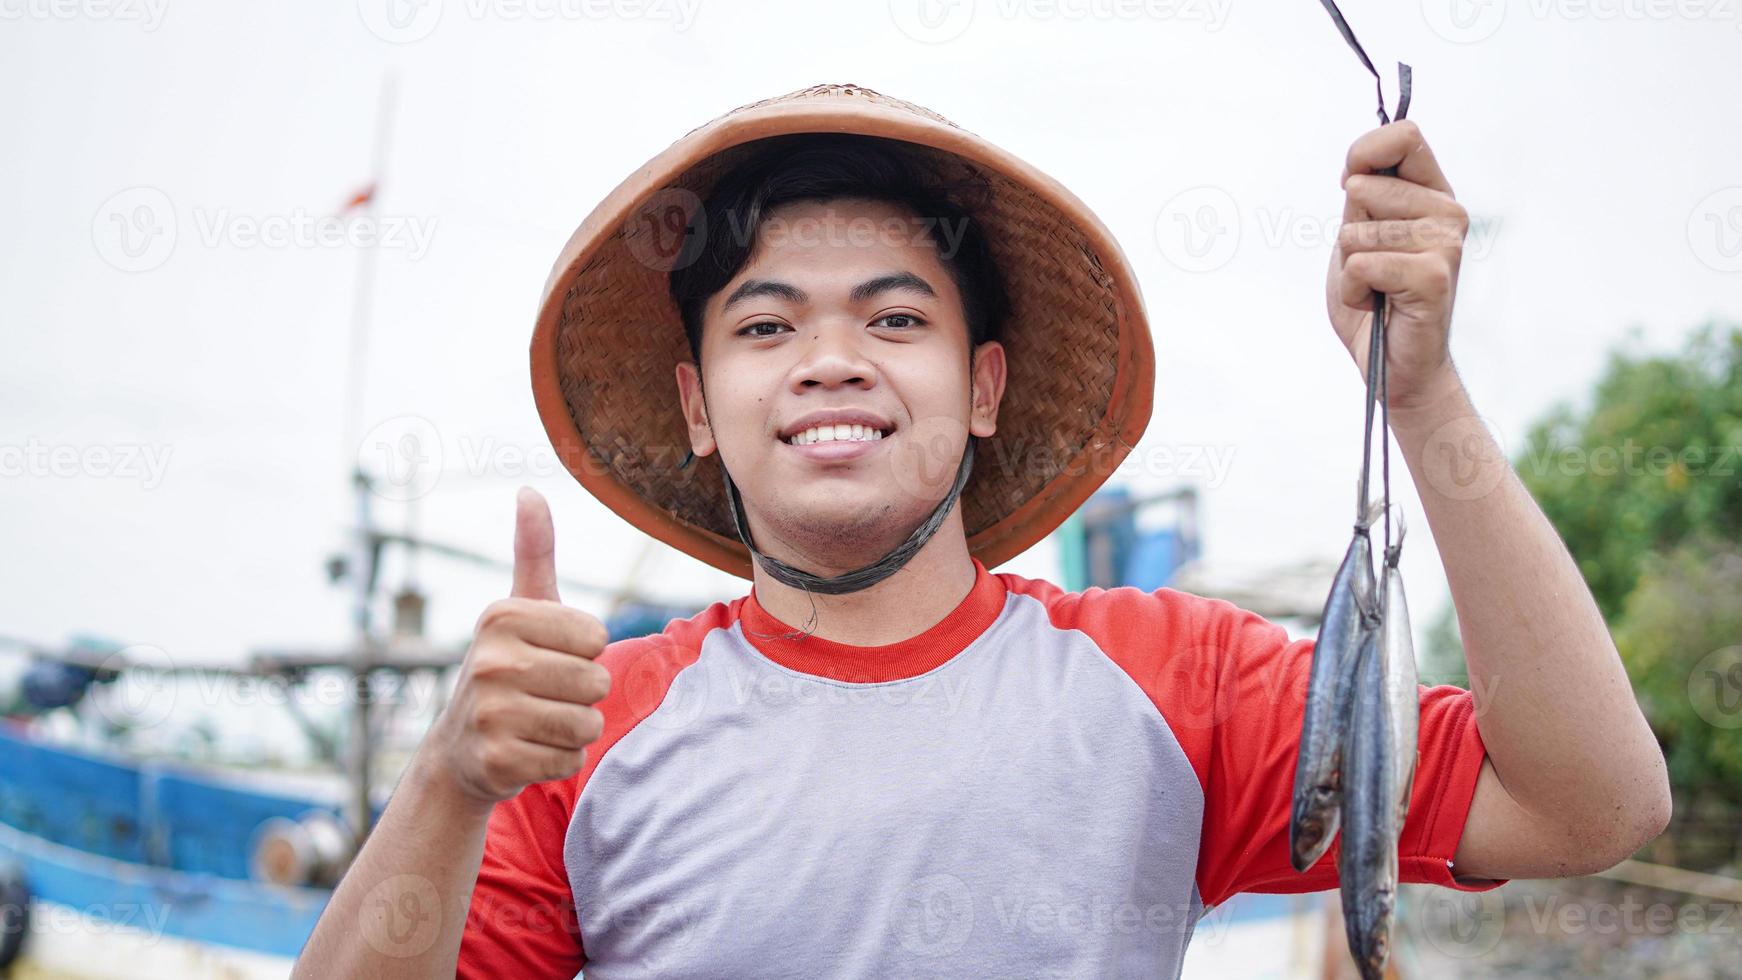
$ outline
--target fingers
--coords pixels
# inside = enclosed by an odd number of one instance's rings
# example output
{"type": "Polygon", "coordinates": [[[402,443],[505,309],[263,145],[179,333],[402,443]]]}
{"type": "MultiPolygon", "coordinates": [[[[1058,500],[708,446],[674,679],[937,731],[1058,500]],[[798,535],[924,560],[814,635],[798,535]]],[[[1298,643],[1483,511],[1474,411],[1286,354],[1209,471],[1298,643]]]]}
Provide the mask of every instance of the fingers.
{"type": "Polygon", "coordinates": [[[513,596],[522,598],[559,601],[554,562],[554,528],[548,505],[542,496],[529,487],[523,487],[518,491],[514,549],[513,596]]]}
{"type": "Polygon", "coordinates": [[[603,732],[603,714],[595,707],[523,696],[501,699],[479,709],[474,719],[474,725],[479,734],[499,742],[511,739],[544,747],[569,750],[581,749],[597,740],[603,732]]]}
{"type": "Polygon", "coordinates": [[[479,746],[476,767],[498,798],[508,799],[526,785],[567,778],[580,771],[585,765],[587,753],[584,748],[561,748],[521,741],[479,746]]]}
{"type": "Polygon", "coordinates": [[[515,687],[527,695],[552,701],[567,701],[576,705],[595,705],[611,692],[611,672],[592,660],[583,660],[547,649],[528,648],[528,655],[513,668],[519,678],[515,687]]]}
{"type": "Polygon", "coordinates": [[[1346,306],[1357,308],[1369,305],[1374,292],[1396,295],[1436,296],[1451,292],[1454,277],[1451,269],[1438,253],[1365,252],[1349,256],[1344,265],[1344,275],[1339,278],[1339,300],[1346,306]]]}
{"type": "Polygon", "coordinates": [[[598,740],[603,732],[604,722],[603,713],[594,707],[563,702],[528,699],[529,706],[520,717],[521,737],[524,741],[553,748],[570,750],[581,749],[598,740]]]}
{"type": "Polygon", "coordinates": [[[556,653],[592,659],[602,652],[609,640],[607,631],[598,619],[584,612],[553,601],[512,597],[493,602],[485,609],[478,622],[476,632],[509,636],[556,653]]]}
{"type": "Polygon", "coordinates": [[[1350,147],[1342,174],[1345,183],[1354,174],[1373,174],[1390,167],[1397,167],[1397,178],[1451,195],[1452,189],[1416,122],[1402,119],[1362,134],[1350,147]]]}
{"type": "Polygon", "coordinates": [[[1377,219],[1414,219],[1424,217],[1437,217],[1467,219],[1466,209],[1447,193],[1413,183],[1401,178],[1381,175],[1353,175],[1344,182],[1345,195],[1344,224],[1377,219]]]}
{"type": "Polygon", "coordinates": [[[1339,228],[1335,247],[1345,256],[1361,252],[1377,251],[1426,252],[1440,249],[1455,250],[1461,248],[1467,229],[1462,223],[1443,218],[1419,218],[1412,220],[1395,220],[1346,223],[1339,228]]]}

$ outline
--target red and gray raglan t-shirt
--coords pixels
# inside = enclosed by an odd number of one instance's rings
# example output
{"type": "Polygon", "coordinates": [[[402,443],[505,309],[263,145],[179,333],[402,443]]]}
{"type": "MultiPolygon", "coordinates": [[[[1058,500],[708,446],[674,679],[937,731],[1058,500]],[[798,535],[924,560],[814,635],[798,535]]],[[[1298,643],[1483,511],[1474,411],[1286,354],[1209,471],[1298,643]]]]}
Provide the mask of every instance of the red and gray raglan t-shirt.
{"type": "MultiPolygon", "coordinates": [[[[663,633],[611,643],[598,658],[613,674],[602,735],[575,777],[533,785],[495,808],[461,946],[462,977],[644,977],[1175,977],[1198,919],[1237,892],[1312,892],[1336,887],[1336,845],[1306,874],[1291,869],[1286,842],[1295,760],[1313,643],[1230,603],[1165,588],[1064,591],[1048,582],[988,571],[978,560],[972,592],[943,620],[914,638],[880,647],[852,646],[794,634],[749,595],[669,624],[663,633]]],[[[1505,882],[1453,878],[1451,867],[1484,755],[1470,691],[1441,685],[1420,688],[1420,756],[1400,852],[1401,880],[1478,892],[1505,882]]]]}

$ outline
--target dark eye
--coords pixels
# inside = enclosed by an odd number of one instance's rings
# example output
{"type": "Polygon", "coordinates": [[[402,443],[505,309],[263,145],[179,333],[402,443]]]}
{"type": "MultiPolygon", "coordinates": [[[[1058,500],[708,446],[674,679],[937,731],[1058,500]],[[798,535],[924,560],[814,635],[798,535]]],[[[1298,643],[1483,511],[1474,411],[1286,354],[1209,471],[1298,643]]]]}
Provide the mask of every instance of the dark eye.
{"type": "Polygon", "coordinates": [[[736,331],[736,335],[763,338],[773,336],[780,329],[789,329],[787,325],[772,321],[763,321],[750,324],[736,331]],[[771,330],[764,331],[760,328],[775,328],[771,330]]]}
{"type": "Polygon", "coordinates": [[[891,313],[873,322],[879,324],[885,323],[898,329],[912,327],[921,325],[925,322],[915,315],[906,313],[891,313]],[[888,323],[888,321],[903,321],[905,322],[888,323]]]}

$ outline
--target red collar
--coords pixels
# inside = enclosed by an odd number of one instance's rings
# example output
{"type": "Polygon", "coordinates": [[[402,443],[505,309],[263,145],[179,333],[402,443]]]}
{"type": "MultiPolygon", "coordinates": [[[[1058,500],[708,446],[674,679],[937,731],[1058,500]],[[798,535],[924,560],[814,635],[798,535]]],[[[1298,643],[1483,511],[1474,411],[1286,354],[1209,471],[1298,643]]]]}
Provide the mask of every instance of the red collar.
{"type": "Polygon", "coordinates": [[[990,626],[1005,606],[1007,589],[1002,579],[990,574],[978,558],[971,558],[976,570],[975,582],[967,595],[945,618],[914,637],[881,646],[853,646],[814,636],[790,639],[773,636],[798,630],[771,615],[757,601],[754,586],[740,607],[739,620],[744,636],[756,649],[781,666],[803,673],[846,682],[873,683],[904,679],[926,673],[954,657],[990,626]]]}

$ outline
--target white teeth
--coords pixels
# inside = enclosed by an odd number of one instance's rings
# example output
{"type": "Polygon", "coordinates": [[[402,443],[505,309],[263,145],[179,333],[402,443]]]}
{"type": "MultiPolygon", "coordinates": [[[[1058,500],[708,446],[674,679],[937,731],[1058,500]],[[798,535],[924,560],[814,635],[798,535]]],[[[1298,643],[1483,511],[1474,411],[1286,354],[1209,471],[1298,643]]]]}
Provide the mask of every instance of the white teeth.
{"type": "Polygon", "coordinates": [[[883,436],[879,429],[859,424],[831,424],[813,427],[790,437],[787,441],[794,445],[806,445],[819,442],[846,441],[879,441],[883,436]]]}

